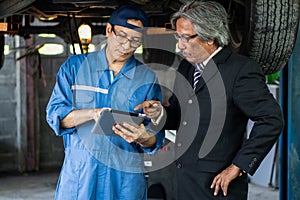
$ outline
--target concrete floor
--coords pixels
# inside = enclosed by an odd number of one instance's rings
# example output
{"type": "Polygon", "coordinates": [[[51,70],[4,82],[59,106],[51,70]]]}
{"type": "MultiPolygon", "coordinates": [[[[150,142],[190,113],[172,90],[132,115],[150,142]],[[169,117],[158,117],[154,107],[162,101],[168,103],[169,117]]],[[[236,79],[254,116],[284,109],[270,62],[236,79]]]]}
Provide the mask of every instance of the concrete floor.
{"type": "MultiPolygon", "coordinates": [[[[58,172],[51,172],[43,173],[39,172],[37,173],[31,173],[19,175],[11,174],[0,174],[0,200],[53,200],[55,191],[56,183],[58,176],[58,172]]],[[[248,200],[279,200],[279,191],[272,188],[259,186],[251,183],[249,185],[249,196],[248,200]]]]}

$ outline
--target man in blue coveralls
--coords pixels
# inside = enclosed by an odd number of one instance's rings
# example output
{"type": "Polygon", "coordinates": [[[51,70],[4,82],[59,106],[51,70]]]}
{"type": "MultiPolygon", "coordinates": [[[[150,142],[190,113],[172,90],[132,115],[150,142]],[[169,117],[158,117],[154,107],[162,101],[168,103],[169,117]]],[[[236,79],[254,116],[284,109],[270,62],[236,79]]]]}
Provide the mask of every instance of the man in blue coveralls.
{"type": "Polygon", "coordinates": [[[165,132],[156,132],[151,129],[149,121],[145,120],[140,126],[130,123],[117,124],[112,128],[117,135],[111,136],[92,133],[92,129],[104,107],[130,112],[134,112],[134,107],[146,100],[154,99],[161,100],[161,92],[155,73],[134,58],[133,53],[141,45],[142,35],[142,29],[148,25],[148,19],[142,10],[129,6],[122,6],[113,12],[106,27],[107,45],[101,51],[69,57],[61,67],[57,75],[57,79],[54,89],[47,106],[47,121],[56,134],[64,138],[65,157],[58,182],[56,192],[55,199],[72,200],[78,199],[83,200],[97,199],[102,200],[110,199],[135,200],[146,199],[146,183],[143,168],[143,153],[153,154],[162,146],[165,132]]]}

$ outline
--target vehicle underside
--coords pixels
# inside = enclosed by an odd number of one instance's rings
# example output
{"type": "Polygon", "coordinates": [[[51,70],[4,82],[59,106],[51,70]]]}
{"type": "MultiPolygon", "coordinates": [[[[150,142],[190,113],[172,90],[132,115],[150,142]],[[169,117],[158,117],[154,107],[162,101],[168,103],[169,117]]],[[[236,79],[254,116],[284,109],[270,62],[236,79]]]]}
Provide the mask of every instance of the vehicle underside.
{"type": "MultiPolygon", "coordinates": [[[[1,50],[4,43],[3,34],[20,35],[26,39],[30,37],[30,34],[49,33],[53,33],[62,38],[67,43],[71,43],[78,42],[77,27],[84,22],[90,25],[93,33],[93,35],[104,34],[106,23],[112,11],[122,4],[129,4],[137,6],[141,8],[148,14],[150,21],[150,26],[155,27],[170,28],[169,20],[171,15],[187,0],[132,0],[128,1],[118,0],[90,0],[86,1],[80,0],[30,0],[26,1],[20,0],[0,0],[0,40],[1,50]],[[34,19],[38,19],[46,24],[42,26],[34,24],[34,19]]],[[[271,74],[276,72],[284,67],[292,51],[295,41],[297,31],[299,16],[299,0],[293,0],[229,0],[223,1],[219,0],[224,6],[228,12],[230,24],[232,44],[231,45],[235,50],[252,58],[261,64],[265,74],[271,74]]],[[[3,54],[1,60],[3,63],[3,54]]]]}

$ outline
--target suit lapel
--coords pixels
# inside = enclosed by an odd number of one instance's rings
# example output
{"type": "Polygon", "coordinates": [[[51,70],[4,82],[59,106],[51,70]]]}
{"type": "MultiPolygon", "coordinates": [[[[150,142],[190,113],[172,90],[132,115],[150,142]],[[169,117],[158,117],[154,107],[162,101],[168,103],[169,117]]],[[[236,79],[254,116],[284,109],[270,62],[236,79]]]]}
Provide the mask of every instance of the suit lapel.
{"type": "Polygon", "coordinates": [[[195,91],[196,93],[205,85],[213,78],[218,71],[218,67],[217,66],[212,59],[206,64],[208,65],[206,65],[201,78],[200,78],[199,82],[195,91]]]}
{"type": "Polygon", "coordinates": [[[193,86],[194,77],[194,73],[195,67],[191,64],[189,65],[193,66],[189,68],[191,69],[188,71],[188,80],[191,86],[193,86]]]}
{"type": "Polygon", "coordinates": [[[219,68],[220,64],[225,63],[227,58],[229,57],[232,52],[231,51],[229,47],[224,47],[221,51],[216,54],[207,64],[202,75],[202,76],[199,81],[196,89],[195,92],[196,93],[205,85],[211,80],[212,80],[219,70],[219,68]]]}

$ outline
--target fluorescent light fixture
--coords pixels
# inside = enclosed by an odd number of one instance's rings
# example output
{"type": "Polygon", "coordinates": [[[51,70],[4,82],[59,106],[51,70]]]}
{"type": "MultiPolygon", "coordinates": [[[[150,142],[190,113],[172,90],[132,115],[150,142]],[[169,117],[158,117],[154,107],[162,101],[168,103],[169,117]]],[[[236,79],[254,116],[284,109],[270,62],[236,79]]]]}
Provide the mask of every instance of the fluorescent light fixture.
{"type": "Polygon", "coordinates": [[[62,44],[54,43],[46,43],[37,51],[42,55],[58,55],[63,54],[64,50],[64,46],[62,44]]]}
{"type": "Polygon", "coordinates": [[[182,51],[178,48],[178,41],[176,44],[175,52],[178,53],[182,51]]]}
{"type": "Polygon", "coordinates": [[[4,45],[4,55],[8,55],[10,53],[9,46],[10,45],[4,45]]]}
{"type": "Polygon", "coordinates": [[[143,54],[143,46],[142,45],[140,46],[135,50],[135,54],[143,54]]]}
{"type": "Polygon", "coordinates": [[[45,38],[54,38],[57,36],[54,34],[40,33],[42,34],[38,34],[38,37],[45,38]]]}

